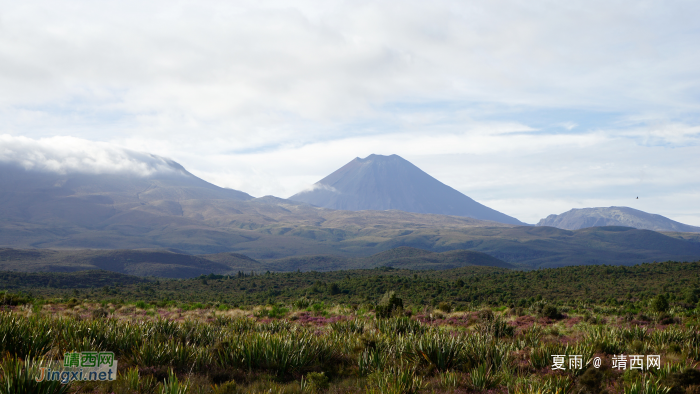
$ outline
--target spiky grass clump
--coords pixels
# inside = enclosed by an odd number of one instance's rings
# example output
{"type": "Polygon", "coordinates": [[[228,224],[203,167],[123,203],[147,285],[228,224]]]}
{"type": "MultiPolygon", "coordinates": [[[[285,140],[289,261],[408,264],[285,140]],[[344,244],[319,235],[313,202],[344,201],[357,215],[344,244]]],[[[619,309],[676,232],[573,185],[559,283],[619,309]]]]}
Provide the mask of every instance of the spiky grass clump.
{"type": "Polygon", "coordinates": [[[37,383],[37,379],[40,375],[40,368],[44,367],[48,364],[46,360],[41,358],[33,358],[29,356],[24,360],[16,356],[5,357],[0,366],[1,373],[0,378],[0,394],[19,394],[23,393],[42,394],[60,394],[67,393],[70,387],[70,383],[64,385],[59,381],[50,381],[44,380],[37,383]]]}

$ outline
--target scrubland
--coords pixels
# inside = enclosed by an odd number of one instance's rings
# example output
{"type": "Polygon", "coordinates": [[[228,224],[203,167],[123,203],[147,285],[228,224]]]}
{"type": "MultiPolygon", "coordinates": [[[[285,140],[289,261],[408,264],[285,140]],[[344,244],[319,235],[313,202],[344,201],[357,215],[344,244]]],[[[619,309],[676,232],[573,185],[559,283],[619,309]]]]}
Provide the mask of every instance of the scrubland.
{"type": "Polygon", "coordinates": [[[676,306],[663,295],[653,298],[637,314],[630,314],[624,306],[579,301],[555,302],[540,298],[523,305],[480,305],[456,311],[447,302],[434,306],[405,304],[395,293],[389,292],[376,302],[357,305],[330,304],[303,297],[289,303],[232,308],[225,305],[179,304],[94,302],[72,299],[62,302],[4,294],[0,323],[1,368],[0,392],[15,393],[359,393],[452,393],[482,392],[507,393],[613,393],[700,392],[700,309],[676,306]],[[119,362],[119,377],[111,382],[74,382],[66,386],[51,382],[33,383],[38,367],[51,360],[61,360],[66,351],[113,351],[119,362]],[[621,355],[660,355],[660,368],[641,369],[613,368],[612,358],[621,355]],[[584,365],[580,368],[568,368],[568,356],[581,355],[584,365]],[[553,355],[565,356],[565,370],[553,370],[553,355]],[[598,369],[589,362],[597,356],[603,361],[598,369]]]}

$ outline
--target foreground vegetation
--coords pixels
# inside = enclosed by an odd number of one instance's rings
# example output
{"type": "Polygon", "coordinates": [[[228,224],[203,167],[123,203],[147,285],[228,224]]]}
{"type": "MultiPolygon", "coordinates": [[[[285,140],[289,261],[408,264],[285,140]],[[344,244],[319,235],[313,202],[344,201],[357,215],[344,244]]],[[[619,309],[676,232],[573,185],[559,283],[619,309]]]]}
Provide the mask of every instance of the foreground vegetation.
{"type": "Polygon", "coordinates": [[[478,267],[447,271],[422,272],[386,269],[321,273],[212,275],[189,280],[151,280],[109,284],[109,274],[98,275],[101,288],[69,287],[74,274],[57,275],[1,273],[0,280],[13,284],[14,289],[0,294],[0,393],[15,393],[455,393],[478,392],[519,393],[700,393],[700,317],[698,263],[666,263],[624,267],[589,266],[524,272],[478,267]],[[38,368],[70,351],[113,351],[119,362],[119,377],[113,382],[74,382],[68,385],[33,381],[38,368]],[[619,355],[660,355],[660,368],[644,370],[613,368],[612,359],[619,355]],[[581,369],[553,370],[553,355],[583,356],[581,369]],[[598,369],[587,363],[597,357],[603,361],[598,369]],[[53,280],[54,286],[39,286],[45,279],[53,280]]]}
{"type": "Polygon", "coordinates": [[[188,311],[181,308],[88,303],[17,305],[0,312],[1,392],[62,392],[135,393],[297,393],[308,392],[359,393],[477,392],[482,391],[524,393],[540,392],[555,393],[592,392],[628,393],[637,392],[698,392],[700,388],[700,310],[660,311],[666,307],[655,300],[648,315],[629,318],[614,307],[576,303],[558,308],[542,299],[526,308],[485,308],[473,311],[449,312],[447,308],[438,309],[403,306],[400,299],[389,292],[371,311],[337,305],[332,307],[312,305],[301,302],[286,306],[275,305],[244,310],[197,309],[188,311]],[[119,361],[119,376],[114,382],[81,382],[63,386],[50,382],[32,383],[38,365],[46,364],[49,359],[60,359],[66,351],[113,351],[119,361]],[[620,354],[661,355],[661,368],[647,371],[612,369],[612,356],[620,354]],[[581,355],[586,362],[601,356],[602,366],[552,371],[553,355],[581,355]]]}

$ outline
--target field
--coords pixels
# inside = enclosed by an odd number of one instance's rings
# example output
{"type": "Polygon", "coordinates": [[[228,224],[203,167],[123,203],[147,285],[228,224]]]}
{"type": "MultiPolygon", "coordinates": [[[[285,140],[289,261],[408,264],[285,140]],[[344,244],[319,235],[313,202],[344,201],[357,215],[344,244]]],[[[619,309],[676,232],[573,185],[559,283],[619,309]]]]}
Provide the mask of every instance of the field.
{"type": "Polygon", "coordinates": [[[0,295],[0,345],[2,373],[0,393],[186,393],[457,393],[480,392],[507,393],[700,393],[700,277],[700,263],[665,262],[627,267],[589,266],[518,272],[489,267],[468,267],[445,271],[416,271],[381,269],[331,272],[243,274],[232,276],[210,275],[188,280],[137,278],[103,271],[60,274],[0,273],[0,284],[8,291],[0,295]],[[70,351],[112,351],[119,362],[119,376],[112,382],[73,382],[67,385],[33,381],[38,367],[52,360],[61,360],[70,351]],[[659,368],[648,368],[648,356],[660,355],[659,368]],[[643,369],[633,369],[633,355],[643,355],[643,369]],[[574,356],[580,356],[581,368],[569,368],[574,356]],[[619,364],[624,354],[625,369],[619,364]]]}

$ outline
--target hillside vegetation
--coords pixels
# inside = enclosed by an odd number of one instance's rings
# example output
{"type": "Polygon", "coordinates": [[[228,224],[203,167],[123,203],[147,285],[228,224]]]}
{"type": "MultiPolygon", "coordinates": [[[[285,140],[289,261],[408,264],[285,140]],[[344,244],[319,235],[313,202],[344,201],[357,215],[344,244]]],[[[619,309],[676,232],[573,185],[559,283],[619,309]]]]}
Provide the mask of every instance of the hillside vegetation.
{"type": "Polygon", "coordinates": [[[0,269],[28,271],[72,271],[82,269],[105,269],[144,276],[187,277],[211,273],[223,274],[232,271],[262,271],[331,270],[389,266],[411,269],[446,269],[469,264],[532,269],[576,265],[631,265],[655,261],[693,261],[700,258],[700,240],[695,233],[661,233],[624,227],[596,227],[572,231],[546,227],[482,227],[431,229],[391,229],[378,224],[374,227],[362,229],[348,227],[344,229],[316,227],[269,227],[246,231],[257,234],[230,251],[200,255],[191,255],[180,249],[162,250],[39,250],[0,249],[0,269]],[[406,247],[410,250],[422,249],[424,255],[417,254],[392,258],[391,250],[406,247]]]}
{"type": "Polygon", "coordinates": [[[606,303],[639,312],[637,302],[645,302],[661,294],[667,297],[672,306],[683,308],[694,308],[700,294],[700,262],[685,263],[667,262],[643,264],[629,267],[601,266],[576,266],[523,272],[494,267],[471,266],[439,271],[415,271],[382,267],[373,269],[325,272],[250,273],[241,271],[234,275],[205,275],[190,279],[172,279],[140,278],[102,271],[94,271],[67,273],[32,273],[0,272],[0,288],[15,292],[22,291],[45,297],[77,297],[86,299],[161,302],[189,302],[216,303],[230,305],[289,304],[301,299],[325,303],[360,304],[376,302],[386,291],[395,291],[407,304],[422,305],[435,305],[444,302],[457,309],[480,304],[497,305],[528,305],[536,299],[564,302],[571,300],[594,303],[606,303]]]}
{"type": "Polygon", "coordinates": [[[240,254],[230,253],[196,256],[168,251],[132,250],[86,250],[68,251],[0,249],[0,270],[31,272],[65,272],[100,269],[132,275],[177,278],[187,278],[209,273],[222,274],[234,274],[240,271],[281,271],[314,270],[323,271],[381,267],[382,266],[420,270],[427,269],[447,269],[471,265],[513,268],[513,266],[483,253],[471,251],[454,251],[438,253],[407,247],[400,247],[365,258],[348,258],[337,256],[307,256],[260,262],[240,254]]]}

